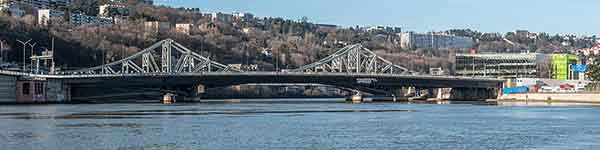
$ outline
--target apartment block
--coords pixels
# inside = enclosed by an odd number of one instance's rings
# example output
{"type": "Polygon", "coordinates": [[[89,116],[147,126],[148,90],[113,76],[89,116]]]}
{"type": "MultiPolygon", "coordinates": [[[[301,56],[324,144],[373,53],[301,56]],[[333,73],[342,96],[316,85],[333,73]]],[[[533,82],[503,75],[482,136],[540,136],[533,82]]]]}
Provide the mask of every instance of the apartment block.
{"type": "Polygon", "coordinates": [[[38,25],[46,26],[51,23],[52,20],[56,20],[59,19],[62,21],[64,21],[64,17],[65,13],[61,11],[59,11],[48,9],[41,9],[39,10],[38,11],[38,25]]]}
{"type": "Polygon", "coordinates": [[[111,24],[113,23],[111,19],[100,18],[95,16],[89,16],[77,13],[72,13],[67,17],[65,17],[65,13],[62,11],[55,10],[49,9],[39,9],[38,12],[38,24],[44,26],[45,26],[51,23],[51,21],[55,20],[60,21],[65,21],[64,19],[70,23],[74,25],[83,25],[87,24],[104,25],[111,24]]]}
{"type": "Polygon", "coordinates": [[[20,17],[25,15],[25,11],[19,7],[6,2],[7,1],[0,1],[0,11],[7,12],[12,16],[15,16],[20,17]]]}
{"type": "Polygon", "coordinates": [[[211,13],[210,16],[213,22],[214,21],[225,22],[225,23],[232,22],[234,19],[234,15],[220,12],[215,12],[217,13],[211,13]]]}
{"type": "Polygon", "coordinates": [[[438,33],[423,34],[411,32],[407,32],[405,33],[400,33],[400,43],[402,48],[407,49],[416,49],[420,48],[437,49],[469,49],[473,47],[475,43],[473,39],[468,37],[456,36],[438,33]]]}
{"type": "Polygon", "coordinates": [[[242,21],[253,21],[255,17],[253,14],[249,13],[240,12],[237,12],[233,13],[233,15],[234,19],[242,21]]]}
{"type": "Polygon", "coordinates": [[[167,31],[171,29],[171,24],[168,22],[150,21],[146,21],[148,22],[144,22],[144,28],[145,32],[144,36],[146,37],[159,35],[158,34],[158,33],[167,31]]]}
{"type": "Polygon", "coordinates": [[[124,5],[112,4],[106,4],[104,5],[100,5],[99,8],[99,12],[98,16],[100,17],[107,18],[117,16],[128,16],[129,14],[128,10],[124,5]]]}
{"type": "Polygon", "coordinates": [[[73,0],[2,0],[0,3],[5,3],[18,4],[31,6],[31,7],[39,9],[44,9],[53,8],[66,7],[70,5],[72,1],[73,0]]]}
{"type": "Polygon", "coordinates": [[[113,24],[113,21],[110,19],[106,18],[102,18],[94,16],[89,16],[77,13],[74,13],[70,15],[70,23],[76,25],[84,25],[88,24],[99,25],[106,25],[113,24]]]}

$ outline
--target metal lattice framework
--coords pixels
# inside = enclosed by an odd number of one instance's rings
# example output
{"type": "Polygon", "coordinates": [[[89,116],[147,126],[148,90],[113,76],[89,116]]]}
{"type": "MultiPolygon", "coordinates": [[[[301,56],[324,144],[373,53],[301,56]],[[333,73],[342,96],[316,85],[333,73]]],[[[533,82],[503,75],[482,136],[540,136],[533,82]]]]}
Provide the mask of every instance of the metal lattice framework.
{"type": "Polygon", "coordinates": [[[225,65],[218,63],[196,53],[176,42],[170,39],[166,39],[156,43],[149,47],[135,54],[121,60],[100,66],[68,72],[70,74],[141,74],[160,73],[164,74],[175,73],[188,73],[211,72],[239,72],[239,70],[235,70],[225,65]]]}
{"type": "Polygon", "coordinates": [[[297,69],[292,70],[292,72],[320,72],[343,73],[356,73],[379,74],[410,74],[410,72],[405,68],[394,64],[389,61],[382,58],[376,55],[375,53],[359,44],[347,46],[324,58],[314,63],[303,66],[297,69]]]}

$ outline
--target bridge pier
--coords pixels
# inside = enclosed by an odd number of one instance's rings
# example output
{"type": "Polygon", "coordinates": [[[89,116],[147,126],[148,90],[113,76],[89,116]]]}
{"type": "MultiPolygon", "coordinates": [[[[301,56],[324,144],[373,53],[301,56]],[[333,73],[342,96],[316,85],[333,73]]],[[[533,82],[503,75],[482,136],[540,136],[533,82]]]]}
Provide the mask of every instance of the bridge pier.
{"type": "Polygon", "coordinates": [[[497,93],[497,89],[491,88],[453,88],[450,93],[448,99],[451,100],[456,100],[477,101],[483,101],[489,99],[494,99],[498,97],[497,93]]]}
{"type": "Polygon", "coordinates": [[[408,97],[408,101],[419,100],[425,100],[434,92],[430,89],[421,87],[409,87],[408,93],[404,96],[408,97]]]}
{"type": "Polygon", "coordinates": [[[176,102],[176,98],[175,94],[169,93],[167,93],[163,95],[162,99],[162,103],[165,104],[171,104],[176,102]]]}
{"type": "Polygon", "coordinates": [[[407,94],[411,93],[410,88],[401,87],[399,88],[392,88],[390,92],[391,96],[392,96],[392,100],[393,102],[408,101],[408,97],[407,94]]]}
{"type": "Polygon", "coordinates": [[[359,103],[363,102],[364,98],[363,100],[363,97],[361,93],[356,93],[356,94],[351,96],[347,98],[347,101],[355,103],[359,103]]]}

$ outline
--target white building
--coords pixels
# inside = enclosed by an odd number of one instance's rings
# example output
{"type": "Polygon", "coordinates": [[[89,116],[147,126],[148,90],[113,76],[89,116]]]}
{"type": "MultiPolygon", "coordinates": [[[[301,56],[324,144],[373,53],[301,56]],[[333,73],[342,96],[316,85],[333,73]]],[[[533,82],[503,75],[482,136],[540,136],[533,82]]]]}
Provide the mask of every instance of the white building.
{"type": "MultiPolygon", "coordinates": [[[[74,25],[82,25],[89,24],[104,25],[111,24],[113,23],[111,19],[100,18],[98,17],[93,16],[89,16],[77,13],[72,13],[68,18],[69,23],[73,24],[74,25]]],[[[63,21],[65,18],[65,14],[64,12],[50,9],[39,9],[38,12],[38,24],[44,26],[48,25],[53,20],[58,20],[63,21]]]]}
{"type": "Polygon", "coordinates": [[[238,12],[234,12],[233,15],[233,16],[236,20],[245,21],[253,21],[255,16],[253,14],[249,13],[238,12]]]}
{"type": "Polygon", "coordinates": [[[429,48],[434,49],[469,49],[473,47],[475,43],[472,38],[466,37],[443,34],[436,33],[422,34],[411,32],[404,33],[400,33],[400,37],[401,39],[400,43],[402,48],[407,49],[429,48]]]}

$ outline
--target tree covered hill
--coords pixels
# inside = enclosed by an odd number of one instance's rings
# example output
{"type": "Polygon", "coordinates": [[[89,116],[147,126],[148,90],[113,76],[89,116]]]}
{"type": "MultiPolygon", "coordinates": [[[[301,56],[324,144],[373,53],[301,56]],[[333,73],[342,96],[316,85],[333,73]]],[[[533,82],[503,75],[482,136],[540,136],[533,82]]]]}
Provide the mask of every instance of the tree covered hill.
{"type": "MultiPolygon", "coordinates": [[[[65,22],[53,22],[46,27],[38,26],[36,18],[31,14],[21,17],[13,17],[5,15],[0,15],[0,39],[6,40],[8,44],[6,52],[11,62],[20,62],[22,58],[22,45],[15,40],[32,40],[37,43],[39,48],[49,48],[51,44],[51,38],[55,38],[56,61],[58,67],[69,68],[78,68],[94,66],[101,64],[103,59],[107,62],[115,61],[135,53],[160,40],[170,38],[201,54],[227,64],[257,64],[264,70],[272,70],[275,64],[284,69],[296,67],[313,62],[328,55],[347,44],[362,44],[389,60],[414,71],[427,72],[430,68],[441,67],[448,71],[453,63],[449,56],[454,55],[455,50],[444,50],[422,49],[407,50],[400,47],[398,32],[389,28],[380,28],[376,30],[368,30],[363,27],[338,28],[324,27],[318,24],[312,23],[305,19],[298,21],[280,18],[257,18],[251,21],[235,20],[231,22],[214,21],[205,14],[187,9],[139,3],[134,0],[122,1],[129,11],[125,22],[112,25],[91,25],[75,26],[65,22]],[[144,28],[144,21],[156,21],[167,22],[171,24],[182,23],[189,23],[194,25],[189,34],[177,32],[173,29],[161,32],[153,36],[146,36],[144,28]],[[271,55],[265,56],[265,52],[271,55]]],[[[470,37],[479,42],[477,46],[481,52],[517,52],[524,49],[531,49],[541,52],[552,52],[591,46],[591,41],[540,34],[534,39],[515,33],[500,34],[486,33],[470,30],[457,29],[445,31],[449,34],[470,37]],[[507,40],[518,44],[508,44],[507,40]]],[[[97,6],[108,1],[92,3],[85,1],[76,1],[72,7],[62,9],[66,11],[77,11],[95,15],[97,6]]],[[[460,50],[456,52],[467,52],[460,50]]]]}

